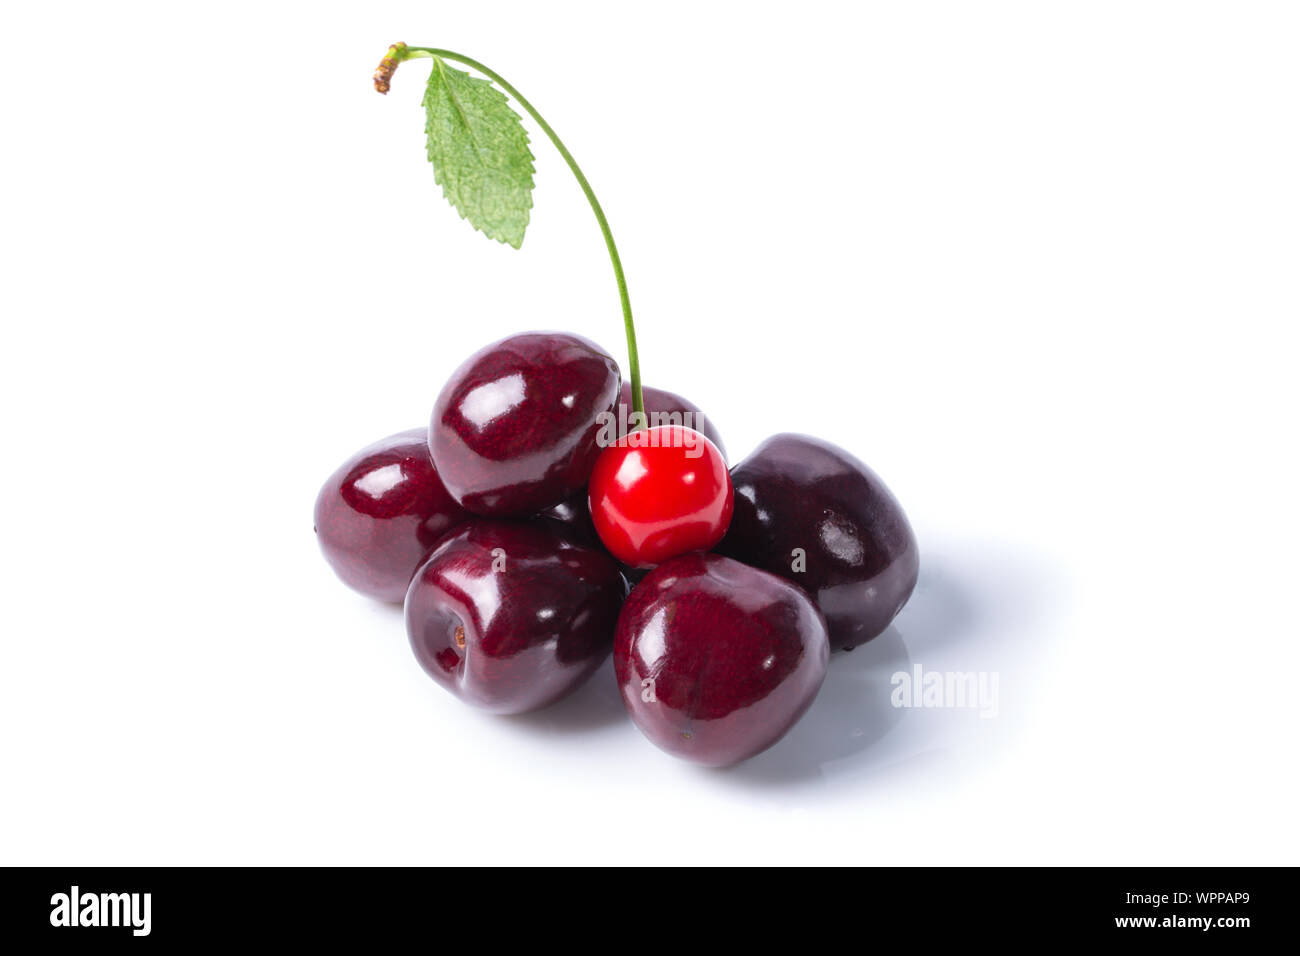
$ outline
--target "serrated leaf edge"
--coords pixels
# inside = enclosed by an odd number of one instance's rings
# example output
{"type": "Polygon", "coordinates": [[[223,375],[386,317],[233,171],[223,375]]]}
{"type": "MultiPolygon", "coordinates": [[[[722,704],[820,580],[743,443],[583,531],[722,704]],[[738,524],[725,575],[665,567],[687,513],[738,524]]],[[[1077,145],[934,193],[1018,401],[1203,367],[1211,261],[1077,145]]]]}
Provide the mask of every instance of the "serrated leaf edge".
{"type": "Polygon", "coordinates": [[[521,233],[517,242],[503,236],[494,236],[468,218],[468,214],[462,211],[452,199],[448,184],[438,166],[429,155],[430,120],[428,114],[428,104],[431,85],[427,85],[421,102],[426,111],[426,155],[433,168],[435,183],[441,187],[444,199],[462,221],[467,221],[474,229],[490,239],[517,249],[521,247],[531,220],[531,211],[534,206],[532,192],[535,187],[535,157],[531,150],[532,139],[521,115],[513,109],[508,96],[490,81],[447,66],[441,57],[433,56],[433,68],[442,79],[442,84],[451,100],[477,154],[479,147],[464,111],[451,88],[446,82],[445,70],[450,69],[464,76],[470,81],[483,84],[493,94],[502,100],[507,111],[518,121],[524,137],[525,151],[528,157],[527,168],[528,192],[524,209],[521,233]]]}

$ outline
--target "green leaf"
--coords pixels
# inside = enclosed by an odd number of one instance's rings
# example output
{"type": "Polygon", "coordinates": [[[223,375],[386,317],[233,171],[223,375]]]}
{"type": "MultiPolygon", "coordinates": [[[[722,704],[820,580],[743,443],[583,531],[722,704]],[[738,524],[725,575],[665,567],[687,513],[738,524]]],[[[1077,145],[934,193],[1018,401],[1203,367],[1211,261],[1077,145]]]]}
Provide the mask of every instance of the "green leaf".
{"type": "Polygon", "coordinates": [[[469,223],[489,237],[519,248],[529,221],[534,168],[527,135],[520,118],[510,107],[504,94],[487,81],[450,67],[440,57],[436,57],[423,100],[426,111],[427,154],[445,197],[469,223]]]}

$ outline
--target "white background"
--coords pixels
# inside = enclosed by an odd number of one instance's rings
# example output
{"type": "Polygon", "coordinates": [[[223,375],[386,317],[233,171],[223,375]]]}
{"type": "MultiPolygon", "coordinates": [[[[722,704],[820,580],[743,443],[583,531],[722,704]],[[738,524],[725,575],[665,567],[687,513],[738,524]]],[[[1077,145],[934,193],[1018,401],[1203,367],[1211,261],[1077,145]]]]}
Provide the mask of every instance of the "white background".
{"type": "Polygon", "coordinates": [[[38,864],[692,862],[1297,864],[1297,320],[1300,316],[1300,12],[1286,3],[441,4],[8,4],[0,28],[3,467],[0,471],[0,862],[38,864]],[[429,681],[411,659],[399,613],[341,587],[317,552],[310,515],[318,484],[369,440],[423,423],[446,374],[482,343],[527,328],[569,329],[624,353],[614,283],[592,215],[552,148],[532,129],[538,169],[533,220],[520,253],[478,236],[441,200],[422,152],[422,62],[404,65],[387,99],[373,93],[369,75],[392,40],[457,49],[493,65],[534,101],[573,149],[607,208],[627,266],[647,382],[684,393],[710,412],[736,462],[771,432],[803,430],[845,445],[883,475],[908,509],[923,549],[921,586],[894,628],[872,645],[838,657],[816,707],[776,749],[732,771],[704,771],[660,754],[625,720],[608,670],[555,709],[513,720],[474,713],[429,681]],[[889,675],[912,666],[999,674],[999,715],[890,708],[889,675]]]}

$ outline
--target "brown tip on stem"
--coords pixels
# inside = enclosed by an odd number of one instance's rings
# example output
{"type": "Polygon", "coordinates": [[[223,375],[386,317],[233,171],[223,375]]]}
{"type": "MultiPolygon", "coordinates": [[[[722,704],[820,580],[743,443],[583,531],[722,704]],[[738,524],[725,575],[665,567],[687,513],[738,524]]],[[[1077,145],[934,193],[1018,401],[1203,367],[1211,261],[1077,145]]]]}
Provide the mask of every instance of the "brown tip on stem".
{"type": "Polygon", "coordinates": [[[389,91],[392,77],[401,60],[401,54],[406,48],[406,43],[400,42],[392,45],[374,73],[374,86],[379,93],[385,94],[389,91]]]}
{"type": "Polygon", "coordinates": [[[463,649],[465,648],[466,644],[465,632],[463,626],[456,626],[454,634],[454,639],[458,648],[463,649]]]}

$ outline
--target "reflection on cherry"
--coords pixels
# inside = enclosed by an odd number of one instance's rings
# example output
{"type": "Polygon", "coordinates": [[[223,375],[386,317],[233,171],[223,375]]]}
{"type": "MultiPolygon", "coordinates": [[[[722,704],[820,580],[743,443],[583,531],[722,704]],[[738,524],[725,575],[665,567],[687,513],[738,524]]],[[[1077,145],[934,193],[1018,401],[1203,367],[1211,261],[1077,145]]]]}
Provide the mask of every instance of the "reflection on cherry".
{"type": "Polygon", "coordinates": [[[323,485],[315,502],[314,517],[317,540],[328,563],[345,583],[357,591],[383,601],[401,602],[416,568],[442,534],[471,517],[450,497],[430,459],[424,427],[396,434],[364,448],[346,461],[323,485]]]}
{"type": "Polygon", "coordinates": [[[878,476],[854,456],[829,442],[803,435],[781,434],[768,439],[731,471],[736,492],[734,520],[716,551],[787,578],[807,590],[827,618],[833,648],[850,649],[882,633],[907,601],[917,581],[919,561],[916,539],[901,506],[878,476]]]}
{"type": "Polygon", "coordinates": [[[417,572],[406,597],[405,616],[408,635],[417,660],[435,681],[469,703],[496,713],[519,713],[548,705],[580,685],[608,655],[626,585],[613,560],[601,550],[579,544],[560,526],[545,520],[515,522],[475,519],[446,537],[417,572]]]}
{"type": "Polygon", "coordinates": [[[779,740],[808,708],[826,676],[829,647],[824,619],[803,591],[779,577],[718,555],[696,553],[663,563],[634,588],[620,615],[614,655],[616,675],[625,705],[636,726],[656,745],[674,755],[710,766],[730,765],[757,754],[779,740]]]}
{"type": "Polygon", "coordinates": [[[602,413],[613,413],[621,378],[616,361],[593,343],[575,335],[538,332],[510,336],[475,353],[459,367],[437,397],[429,430],[430,453],[451,495],[469,512],[494,517],[526,516],[558,504],[583,490],[600,449],[596,441],[602,413]]]}
{"type": "Polygon", "coordinates": [[[602,452],[591,475],[588,493],[591,517],[602,542],[615,557],[632,567],[649,567],[687,552],[712,548],[726,532],[733,510],[733,491],[725,460],[715,445],[697,431],[677,426],[662,426],[636,431],[602,452]]]}

